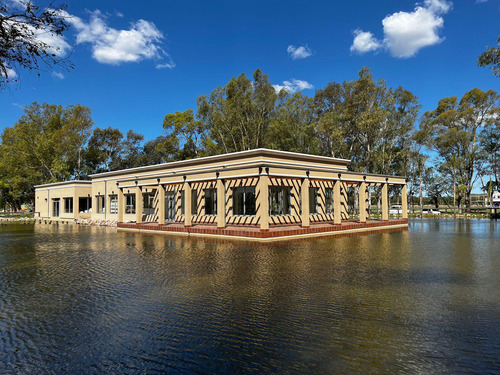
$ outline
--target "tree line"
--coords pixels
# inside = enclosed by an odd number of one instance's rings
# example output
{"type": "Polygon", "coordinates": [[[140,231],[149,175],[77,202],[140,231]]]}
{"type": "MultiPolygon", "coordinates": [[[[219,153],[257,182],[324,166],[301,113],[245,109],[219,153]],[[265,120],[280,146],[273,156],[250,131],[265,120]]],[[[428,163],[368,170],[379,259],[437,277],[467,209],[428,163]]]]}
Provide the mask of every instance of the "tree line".
{"type": "Polygon", "coordinates": [[[375,80],[369,68],[362,68],[356,80],[339,83],[333,81],[310,97],[299,92],[290,94],[286,89],[276,92],[267,75],[257,68],[251,79],[243,73],[208,94],[197,97],[197,108],[168,114],[163,119],[163,134],[146,142],[144,136],[131,130],[124,134],[118,129],[94,126],[90,109],[80,104],[66,106],[36,102],[24,108],[24,112],[14,126],[5,128],[1,135],[0,152],[0,192],[2,200],[16,209],[23,203],[33,202],[35,185],[73,179],[88,179],[89,174],[264,147],[273,149],[351,159],[349,167],[353,171],[402,175],[408,177],[409,195],[419,197],[421,206],[424,194],[436,200],[447,197],[453,206],[469,208],[472,190],[479,183],[485,192],[500,189],[500,96],[493,90],[472,89],[461,98],[451,97],[441,99],[434,110],[422,113],[418,98],[406,88],[390,88],[383,79],[375,80]]]}

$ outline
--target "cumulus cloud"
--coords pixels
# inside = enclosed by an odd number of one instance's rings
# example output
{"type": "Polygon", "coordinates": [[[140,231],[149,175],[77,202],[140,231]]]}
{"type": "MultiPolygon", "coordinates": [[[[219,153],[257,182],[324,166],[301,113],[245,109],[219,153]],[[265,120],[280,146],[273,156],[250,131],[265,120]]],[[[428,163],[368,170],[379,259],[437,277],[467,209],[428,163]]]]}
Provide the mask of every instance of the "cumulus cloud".
{"type": "Polygon", "coordinates": [[[298,91],[301,91],[305,89],[313,89],[314,87],[313,85],[308,82],[303,80],[292,79],[289,81],[283,81],[283,85],[273,85],[274,89],[278,93],[283,89],[284,89],[290,93],[294,93],[298,91]]]}
{"type": "Polygon", "coordinates": [[[306,58],[312,55],[312,52],[310,48],[306,45],[307,46],[300,46],[296,47],[292,45],[288,45],[287,51],[289,55],[293,60],[306,58]]]}
{"type": "Polygon", "coordinates": [[[353,43],[350,49],[351,52],[364,53],[372,51],[378,50],[382,45],[374,36],[371,32],[365,32],[359,29],[354,31],[354,38],[353,43]]]}
{"type": "Polygon", "coordinates": [[[377,40],[371,32],[365,32],[358,29],[354,33],[354,39],[351,48],[351,52],[364,53],[378,50],[384,48],[388,50],[392,56],[400,58],[408,58],[414,56],[420,49],[440,43],[445,39],[438,35],[438,31],[444,27],[444,19],[440,16],[450,11],[452,4],[444,0],[425,0],[423,5],[417,5],[413,12],[407,12],[401,11],[385,17],[382,21],[384,36],[382,41],[377,40]]]}
{"type": "MultiPolygon", "coordinates": [[[[129,29],[118,30],[107,25],[105,16],[99,11],[92,12],[88,23],[75,16],[70,17],[68,21],[74,26],[77,31],[76,44],[88,43],[91,45],[93,58],[99,62],[105,64],[117,65],[128,62],[138,62],[147,59],[151,59],[160,60],[164,58],[171,60],[170,57],[163,49],[161,45],[164,36],[154,23],[141,19],[135,22],[131,23],[129,29]]],[[[174,63],[170,60],[169,65],[174,68],[174,63]]]]}

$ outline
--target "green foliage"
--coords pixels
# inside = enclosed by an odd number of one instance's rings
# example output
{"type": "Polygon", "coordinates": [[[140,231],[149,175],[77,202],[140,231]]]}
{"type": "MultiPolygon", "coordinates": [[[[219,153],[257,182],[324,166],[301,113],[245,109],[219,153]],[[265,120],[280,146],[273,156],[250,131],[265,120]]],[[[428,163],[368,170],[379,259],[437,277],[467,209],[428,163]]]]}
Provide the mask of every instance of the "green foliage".
{"type": "Polygon", "coordinates": [[[429,138],[429,144],[438,154],[439,162],[451,177],[455,188],[455,193],[459,202],[464,198],[466,207],[470,208],[470,195],[475,182],[479,176],[477,173],[482,164],[486,162],[485,155],[481,146],[481,141],[493,126],[497,126],[500,117],[500,97],[493,89],[486,92],[476,88],[466,93],[459,102],[456,96],[440,100],[437,109],[425,113],[423,121],[423,127],[427,133],[432,134],[429,138]]]}
{"type": "Polygon", "coordinates": [[[205,143],[207,152],[211,154],[225,153],[264,147],[266,143],[266,137],[269,126],[275,115],[275,104],[278,97],[267,76],[258,69],[253,74],[254,81],[250,81],[244,74],[232,79],[223,87],[218,87],[207,96],[203,95],[197,98],[198,115],[210,141],[205,143]]]}
{"type": "Polygon", "coordinates": [[[497,47],[487,47],[486,51],[481,54],[477,60],[478,66],[485,67],[490,66],[493,75],[500,77],[500,33],[497,38],[497,43],[498,41],[497,47]]]}
{"type": "Polygon", "coordinates": [[[65,18],[66,5],[57,6],[51,2],[45,8],[41,8],[29,0],[18,0],[14,1],[1,1],[0,7],[0,89],[8,84],[16,81],[15,71],[21,69],[40,70],[40,65],[46,66],[59,65],[66,67],[73,67],[66,60],[61,58],[54,52],[60,49],[49,45],[36,35],[45,33],[60,36],[70,27],[65,18]]]}
{"type": "Polygon", "coordinates": [[[35,103],[29,106],[25,107],[23,115],[12,128],[5,128],[1,136],[0,155],[0,176],[2,196],[14,205],[14,201],[21,202],[31,199],[34,189],[34,185],[65,180],[79,175],[80,171],[82,150],[93,124],[90,113],[90,109],[80,105],[70,106],[64,108],[60,105],[44,104],[35,103]]]}
{"type": "MultiPolygon", "coordinates": [[[[252,81],[243,74],[216,88],[210,94],[198,97],[196,112],[191,109],[166,115],[163,121],[163,135],[144,143],[144,136],[131,130],[124,136],[119,129],[93,127],[90,109],[80,105],[64,107],[56,105],[32,103],[13,128],[6,128],[1,136],[0,153],[0,199],[15,207],[33,198],[33,185],[64,180],[85,178],[90,174],[263,147],[273,149],[351,159],[349,169],[362,172],[389,173],[408,176],[410,196],[419,195],[422,207],[424,190],[436,203],[445,196],[453,196],[459,205],[463,200],[468,207],[472,189],[477,179],[489,176],[496,180],[488,186],[500,186],[500,119],[499,96],[493,89],[486,92],[474,89],[465,94],[460,101],[456,97],[442,98],[435,110],[426,112],[417,124],[420,108],[417,97],[402,87],[391,89],[384,80],[376,81],[368,68],[362,68],[356,80],[342,83],[331,82],[311,98],[300,93],[276,92],[266,75],[256,69],[252,81]],[[436,160],[432,160],[430,150],[435,152],[436,160]]],[[[381,197],[379,192],[375,191],[375,200],[381,197]]]]}
{"type": "Polygon", "coordinates": [[[314,100],[315,110],[317,118],[317,130],[323,153],[330,156],[351,159],[351,169],[358,171],[366,171],[386,173],[389,168],[397,173],[405,172],[410,146],[410,140],[420,108],[417,98],[410,92],[400,87],[395,90],[388,88],[383,80],[376,82],[368,68],[363,68],[359,73],[359,78],[353,82],[329,83],[325,89],[317,91],[314,100]]]}

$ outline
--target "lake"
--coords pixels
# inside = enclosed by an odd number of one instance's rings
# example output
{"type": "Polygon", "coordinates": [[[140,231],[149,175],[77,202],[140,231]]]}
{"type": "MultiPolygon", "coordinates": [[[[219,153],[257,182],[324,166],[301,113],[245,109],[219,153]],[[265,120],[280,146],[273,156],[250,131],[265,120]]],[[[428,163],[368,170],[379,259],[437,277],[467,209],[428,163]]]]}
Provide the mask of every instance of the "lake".
{"type": "Polygon", "coordinates": [[[0,373],[67,373],[76,374],[133,373],[231,373],[252,374],[277,373],[500,373],[500,225],[498,221],[478,220],[410,220],[409,231],[265,244],[184,238],[165,235],[118,232],[114,228],[82,227],[74,225],[0,225],[0,373]]]}

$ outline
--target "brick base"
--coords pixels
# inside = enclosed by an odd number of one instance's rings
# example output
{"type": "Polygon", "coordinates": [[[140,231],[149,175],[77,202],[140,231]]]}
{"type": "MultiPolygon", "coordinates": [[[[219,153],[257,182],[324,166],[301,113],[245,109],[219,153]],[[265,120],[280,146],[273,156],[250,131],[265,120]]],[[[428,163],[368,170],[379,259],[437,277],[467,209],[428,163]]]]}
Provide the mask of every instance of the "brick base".
{"type": "Polygon", "coordinates": [[[408,225],[408,219],[392,219],[387,221],[377,220],[368,220],[363,223],[356,221],[343,221],[342,224],[334,224],[329,222],[317,223],[312,224],[308,227],[302,227],[299,225],[274,226],[267,230],[261,230],[257,227],[229,226],[225,228],[217,228],[215,224],[199,224],[187,227],[179,223],[160,224],[156,223],[117,223],[118,228],[129,229],[179,233],[194,234],[215,235],[215,236],[256,238],[260,239],[293,236],[309,234],[322,234],[330,232],[334,234],[344,231],[348,231],[383,227],[389,229],[395,226],[408,225]]]}

